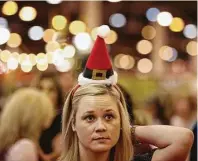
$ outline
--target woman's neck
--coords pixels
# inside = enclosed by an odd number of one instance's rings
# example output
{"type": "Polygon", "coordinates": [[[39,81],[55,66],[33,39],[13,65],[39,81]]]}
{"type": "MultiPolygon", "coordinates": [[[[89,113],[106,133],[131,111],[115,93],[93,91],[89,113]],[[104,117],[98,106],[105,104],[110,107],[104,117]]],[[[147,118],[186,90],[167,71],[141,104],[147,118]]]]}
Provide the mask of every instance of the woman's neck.
{"type": "Polygon", "coordinates": [[[97,152],[99,153],[93,152],[87,149],[81,145],[80,144],[79,149],[80,161],[109,161],[109,157],[110,151],[104,152],[97,152]]]}

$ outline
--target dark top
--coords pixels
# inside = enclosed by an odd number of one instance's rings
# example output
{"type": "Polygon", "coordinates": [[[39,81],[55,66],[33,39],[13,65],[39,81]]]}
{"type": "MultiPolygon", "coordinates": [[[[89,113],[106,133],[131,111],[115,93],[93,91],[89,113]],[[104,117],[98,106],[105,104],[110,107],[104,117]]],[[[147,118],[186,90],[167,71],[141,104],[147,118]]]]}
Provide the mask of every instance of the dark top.
{"type": "Polygon", "coordinates": [[[134,156],[133,161],[151,161],[152,160],[153,152],[149,152],[151,153],[147,153],[139,155],[134,156]]]}
{"type": "Polygon", "coordinates": [[[190,161],[197,161],[197,122],[196,122],[193,128],[194,140],[191,150],[190,155],[190,161]]]}
{"type": "Polygon", "coordinates": [[[61,113],[59,113],[55,118],[52,123],[50,127],[44,131],[43,132],[41,135],[40,140],[40,146],[44,153],[48,154],[52,152],[52,142],[54,138],[57,134],[61,132],[61,113]]]}

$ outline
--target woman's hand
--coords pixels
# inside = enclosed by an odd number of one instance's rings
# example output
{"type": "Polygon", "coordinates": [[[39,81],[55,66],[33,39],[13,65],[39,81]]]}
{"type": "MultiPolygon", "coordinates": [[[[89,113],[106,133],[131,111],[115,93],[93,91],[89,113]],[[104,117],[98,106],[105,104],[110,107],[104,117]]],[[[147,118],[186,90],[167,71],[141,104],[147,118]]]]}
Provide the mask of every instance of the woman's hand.
{"type": "Polygon", "coordinates": [[[192,145],[194,138],[192,131],[188,129],[179,127],[160,125],[153,125],[149,126],[140,126],[136,127],[135,133],[136,139],[140,142],[153,145],[159,148],[155,151],[152,158],[152,161],[185,161],[188,155],[192,145]]]}

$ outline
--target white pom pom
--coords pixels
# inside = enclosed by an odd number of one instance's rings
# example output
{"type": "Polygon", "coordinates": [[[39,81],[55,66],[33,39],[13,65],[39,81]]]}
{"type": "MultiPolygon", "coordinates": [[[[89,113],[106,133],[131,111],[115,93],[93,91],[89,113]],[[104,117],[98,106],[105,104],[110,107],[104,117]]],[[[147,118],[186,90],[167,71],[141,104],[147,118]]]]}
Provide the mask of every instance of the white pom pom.
{"type": "Polygon", "coordinates": [[[97,35],[101,37],[102,38],[103,38],[107,37],[110,32],[110,30],[109,26],[105,25],[101,25],[103,26],[98,27],[97,31],[97,35]]]}

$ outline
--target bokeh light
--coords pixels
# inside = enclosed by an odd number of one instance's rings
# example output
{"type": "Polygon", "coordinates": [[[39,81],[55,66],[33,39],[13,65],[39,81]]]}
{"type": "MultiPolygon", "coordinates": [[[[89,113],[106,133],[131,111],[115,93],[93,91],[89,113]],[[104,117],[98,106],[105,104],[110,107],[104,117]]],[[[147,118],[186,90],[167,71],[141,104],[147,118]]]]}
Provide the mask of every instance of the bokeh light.
{"type": "Polygon", "coordinates": [[[28,34],[29,38],[35,41],[41,40],[44,34],[44,29],[40,26],[34,26],[29,29],[28,34]]]}
{"type": "Polygon", "coordinates": [[[117,54],[114,59],[114,63],[115,67],[120,68],[121,68],[120,65],[120,58],[126,54],[124,54],[120,53],[122,54],[117,54]]]}
{"type": "Polygon", "coordinates": [[[17,59],[11,56],[8,60],[7,63],[7,65],[8,69],[13,70],[17,69],[17,68],[19,64],[17,59]]]}
{"type": "Polygon", "coordinates": [[[21,70],[24,72],[30,72],[32,69],[32,65],[29,59],[24,60],[21,64],[21,70]]]}
{"type": "Polygon", "coordinates": [[[192,24],[187,24],[189,25],[186,25],[183,31],[183,33],[186,38],[193,39],[197,37],[197,29],[196,25],[192,24]]]}
{"type": "Polygon", "coordinates": [[[19,53],[17,52],[13,52],[11,56],[14,58],[19,62],[19,53]]]}
{"type": "Polygon", "coordinates": [[[159,55],[161,59],[166,61],[170,60],[173,56],[173,49],[171,47],[167,46],[162,46],[159,51],[159,55]]]}
{"type": "Polygon", "coordinates": [[[48,52],[47,54],[46,52],[48,64],[52,64],[53,62],[53,52],[48,52]]]}
{"type": "Polygon", "coordinates": [[[123,0],[107,0],[110,2],[114,3],[122,1],[123,0]]]}
{"type": "Polygon", "coordinates": [[[0,45],[4,44],[9,40],[10,36],[10,31],[6,28],[0,27],[0,45]]]}
{"type": "Polygon", "coordinates": [[[121,27],[125,26],[126,22],[126,18],[123,14],[119,13],[114,13],[116,14],[111,15],[109,19],[109,21],[110,25],[117,28],[121,28],[121,27]]]}
{"type": "Polygon", "coordinates": [[[45,30],[43,35],[43,39],[47,44],[47,42],[55,40],[56,36],[57,35],[55,30],[51,29],[46,29],[48,30],[45,30]]]}
{"type": "Polygon", "coordinates": [[[192,56],[196,56],[197,54],[197,47],[198,43],[195,41],[191,41],[187,44],[186,49],[187,53],[192,56]]]}
{"type": "Polygon", "coordinates": [[[84,22],[80,21],[77,20],[77,21],[70,22],[72,23],[69,25],[69,29],[70,33],[74,34],[72,35],[77,35],[79,33],[87,31],[86,30],[86,24],[84,22]]]}
{"type": "Polygon", "coordinates": [[[7,41],[7,45],[12,48],[15,48],[20,46],[22,42],[21,36],[19,34],[15,33],[11,33],[10,36],[9,40],[7,41]]]}
{"type": "Polygon", "coordinates": [[[36,55],[31,53],[30,55],[29,53],[29,59],[32,65],[32,66],[36,65],[37,61],[36,63],[36,55]]]}
{"type": "Polygon", "coordinates": [[[2,13],[8,16],[10,16],[16,14],[16,13],[18,10],[18,6],[16,2],[12,1],[9,1],[5,2],[2,8],[2,13]]]}
{"type": "Polygon", "coordinates": [[[74,38],[74,43],[77,49],[81,51],[85,51],[89,50],[92,44],[92,41],[90,35],[87,33],[81,33],[77,34],[74,38]]]}
{"type": "Polygon", "coordinates": [[[69,45],[65,46],[65,48],[63,50],[63,57],[66,58],[70,58],[74,57],[76,50],[73,45],[69,45]]]}
{"type": "Polygon", "coordinates": [[[0,17],[0,29],[1,27],[4,28],[8,28],[8,23],[7,19],[6,19],[2,17],[0,17]]]}
{"type": "Polygon", "coordinates": [[[52,25],[54,29],[58,30],[62,30],[66,27],[67,21],[67,20],[64,16],[60,15],[57,15],[53,17],[52,20],[52,25]]]}
{"type": "Polygon", "coordinates": [[[1,51],[0,59],[4,62],[7,62],[11,55],[10,51],[6,50],[2,50],[4,51],[1,51]]]}
{"type": "Polygon", "coordinates": [[[37,64],[42,65],[44,65],[48,63],[47,56],[46,54],[42,53],[38,53],[36,56],[36,60],[37,64]]]}
{"type": "Polygon", "coordinates": [[[181,18],[177,17],[174,17],[172,21],[172,22],[169,27],[171,31],[176,32],[181,32],[184,28],[184,22],[181,18]]]}
{"type": "Polygon", "coordinates": [[[6,73],[8,70],[6,65],[0,61],[0,74],[6,73]]]}
{"type": "Polygon", "coordinates": [[[118,38],[118,36],[116,32],[112,30],[110,30],[110,32],[106,38],[105,39],[105,43],[108,44],[112,44],[116,42],[118,38]]]}
{"type": "Polygon", "coordinates": [[[46,0],[46,2],[48,2],[50,4],[59,4],[64,0],[46,0]]]}
{"type": "Polygon", "coordinates": [[[60,64],[57,66],[56,65],[56,69],[60,72],[66,72],[72,69],[72,68],[74,64],[74,60],[72,59],[64,59],[66,60],[62,60],[60,64]]]}
{"type": "Polygon", "coordinates": [[[92,29],[91,32],[91,38],[94,40],[96,40],[97,36],[97,31],[98,27],[96,27],[92,29]]]}
{"type": "Polygon", "coordinates": [[[178,56],[178,51],[174,48],[172,48],[172,53],[173,53],[172,57],[168,60],[166,61],[171,62],[172,62],[176,60],[178,56]]]}
{"type": "Polygon", "coordinates": [[[146,58],[142,58],[144,59],[140,59],[137,64],[137,66],[138,70],[142,73],[148,73],[152,70],[153,66],[153,63],[151,62],[152,61],[146,58]]]}
{"type": "Polygon", "coordinates": [[[120,67],[121,68],[127,70],[132,69],[135,63],[135,61],[133,57],[129,55],[124,55],[122,56],[121,56],[119,61],[120,67]]]}
{"type": "Polygon", "coordinates": [[[141,32],[143,37],[146,39],[150,40],[154,38],[156,35],[156,31],[154,27],[149,25],[145,26],[142,30],[142,32],[141,32]]]}
{"type": "Polygon", "coordinates": [[[152,43],[150,41],[146,40],[142,40],[138,42],[136,47],[137,51],[141,54],[145,54],[143,55],[148,54],[152,51],[153,47],[152,43]]]}
{"type": "Polygon", "coordinates": [[[29,60],[29,55],[25,54],[27,53],[23,53],[19,55],[19,59],[18,59],[20,64],[21,64],[26,60],[30,61],[29,60]]]}
{"type": "Polygon", "coordinates": [[[155,8],[149,8],[146,12],[146,16],[149,21],[156,22],[157,21],[157,17],[160,12],[159,9],[155,8]]]}
{"type": "Polygon", "coordinates": [[[25,53],[23,53],[19,55],[19,59],[18,59],[20,64],[22,64],[25,60],[29,60],[29,56],[25,53]]]}
{"type": "Polygon", "coordinates": [[[19,17],[22,19],[20,20],[27,21],[31,21],[35,19],[37,15],[37,12],[35,8],[29,6],[25,6],[27,7],[23,7],[20,11],[19,14],[19,17]]]}
{"type": "Polygon", "coordinates": [[[172,23],[173,17],[171,13],[167,12],[160,12],[157,17],[157,22],[162,26],[168,26],[172,23]]]}
{"type": "Polygon", "coordinates": [[[46,52],[53,52],[58,49],[60,48],[60,44],[56,41],[51,41],[47,43],[45,47],[46,52]]]}
{"type": "Polygon", "coordinates": [[[48,63],[44,63],[46,64],[36,64],[36,66],[39,71],[43,71],[47,70],[48,66],[48,63]]]}

